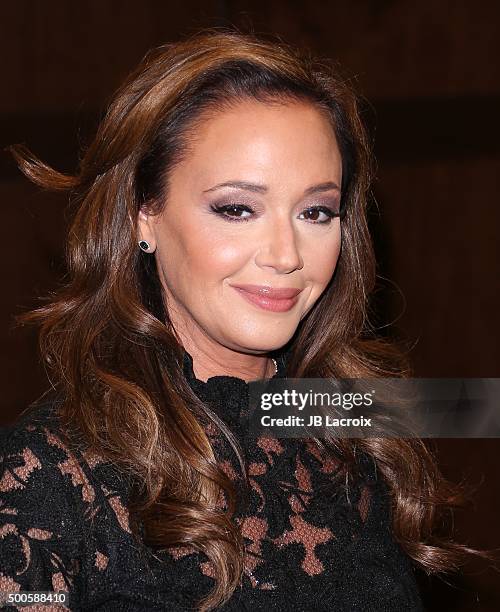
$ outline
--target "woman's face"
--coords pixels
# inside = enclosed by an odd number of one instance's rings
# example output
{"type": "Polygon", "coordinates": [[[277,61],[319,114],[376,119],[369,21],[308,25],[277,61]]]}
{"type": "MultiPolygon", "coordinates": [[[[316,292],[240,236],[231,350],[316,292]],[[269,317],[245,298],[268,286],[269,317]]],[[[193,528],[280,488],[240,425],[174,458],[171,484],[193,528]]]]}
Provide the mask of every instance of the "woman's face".
{"type": "Polygon", "coordinates": [[[161,214],[149,217],[144,210],[139,215],[139,236],[149,242],[155,253],[170,317],[185,346],[213,344],[248,354],[260,354],[283,346],[293,335],[302,319],[319,298],[334,273],[341,245],[340,218],[329,216],[329,211],[338,212],[340,204],[341,158],[334,133],[326,118],[312,106],[302,103],[272,105],[246,100],[205,120],[197,130],[189,154],[171,171],[167,200],[161,214]],[[266,288],[300,290],[295,299],[266,300],[266,288]],[[260,299],[236,287],[244,285],[261,286],[264,297],[260,299]]]}

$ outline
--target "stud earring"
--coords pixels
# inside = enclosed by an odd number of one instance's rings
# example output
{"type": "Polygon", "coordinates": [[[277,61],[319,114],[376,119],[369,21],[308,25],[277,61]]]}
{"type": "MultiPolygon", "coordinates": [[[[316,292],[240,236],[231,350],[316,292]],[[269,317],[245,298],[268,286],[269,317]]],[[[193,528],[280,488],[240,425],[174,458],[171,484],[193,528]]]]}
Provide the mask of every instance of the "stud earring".
{"type": "Polygon", "coordinates": [[[144,240],[140,240],[139,243],[138,242],[140,248],[145,252],[149,252],[150,246],[148,242],[144,240]]]}

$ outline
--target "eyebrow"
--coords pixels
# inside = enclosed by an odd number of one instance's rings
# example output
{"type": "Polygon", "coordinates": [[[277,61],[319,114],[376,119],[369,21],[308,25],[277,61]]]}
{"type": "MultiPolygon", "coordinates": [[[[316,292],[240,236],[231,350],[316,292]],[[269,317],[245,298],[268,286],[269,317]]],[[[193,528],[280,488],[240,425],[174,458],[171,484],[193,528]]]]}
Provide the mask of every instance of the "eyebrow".
{"type": "MultiPolygon", "coordinates": [[[[265,193],[268,191],[268,187],[264,185],[252,183],[244,181],[225,181],[227,182],[220,183],[210,188],[203,191],[203,193],[209,193],[224,187],[229,187],[257,193],[265,193]]],[[[333,190],[341,191],[339,187],[334,181],[328,181],[308,187],[304,192],[304,195],[311,195],[317,193],[333,190]]]]}

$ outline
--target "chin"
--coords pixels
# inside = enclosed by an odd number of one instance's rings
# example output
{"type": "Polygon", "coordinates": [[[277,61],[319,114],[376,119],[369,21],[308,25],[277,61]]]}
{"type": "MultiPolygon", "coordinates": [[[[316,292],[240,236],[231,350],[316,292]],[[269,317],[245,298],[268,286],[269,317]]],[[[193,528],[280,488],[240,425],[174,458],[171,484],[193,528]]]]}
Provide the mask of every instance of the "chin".
{"type": "Polygon", "coordinates": [[[293,334],[276,335],[270,336],[269,332],[262,330],[262,332],[255,332],[247,337],[242,335],[236,336],[232,339],[231,345],[235,347],[240,347],[238,350],[255,354],[272,352],[281,348],[289,341],[293,334]]]}

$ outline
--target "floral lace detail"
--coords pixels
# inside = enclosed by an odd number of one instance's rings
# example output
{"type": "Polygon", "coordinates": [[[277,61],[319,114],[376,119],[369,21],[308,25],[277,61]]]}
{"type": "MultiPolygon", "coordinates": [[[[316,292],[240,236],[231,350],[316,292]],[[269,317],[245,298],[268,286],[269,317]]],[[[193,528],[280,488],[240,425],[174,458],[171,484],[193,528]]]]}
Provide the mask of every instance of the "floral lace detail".
{"type": "MultiPolygon", "coordinates": [[[[245,543],[244,573],[239,587],[223,608],[230,611],[260,610],[413,611],[422,610],[411,564],[393,540],[390,530],[390,508],[385,488],[370,458],[360,455],[360,473],[364,476],[353,483],[339,460],[321,451],[313,441],[249,436],[239,417],[247,399],[248,385],[235,377],[214,377],[205,383],[195,379],[188,360],[186,374],[194,392],[230,427],[239,442],[245,460],[246,475],[242,473],[234,451],[222,434],[212,427],[207,430],[221,468],[235,484],[238,501],[237,521],[245,543]]],[[[104,611],[189,610],[214,586],[213,571],[206,557],[190,548],[179,548],[162,551],[149,549],[133,531],[127,504],[129,490],[126,479],[100,456],[69,447],[57,423],[52,399],[27,415],[14,427],[5,432],[0,457],[0,592],[65,590],[70,593],[69,607],[46,606],[39,609],[104,611]]],[[[279,361],[279,375],[283,375],[284,361],[279,361]]],[[[37,606],[18,609],[36,610],[37,606]]]]}

